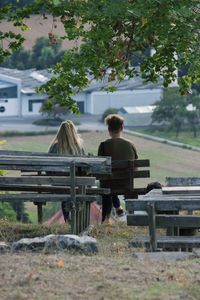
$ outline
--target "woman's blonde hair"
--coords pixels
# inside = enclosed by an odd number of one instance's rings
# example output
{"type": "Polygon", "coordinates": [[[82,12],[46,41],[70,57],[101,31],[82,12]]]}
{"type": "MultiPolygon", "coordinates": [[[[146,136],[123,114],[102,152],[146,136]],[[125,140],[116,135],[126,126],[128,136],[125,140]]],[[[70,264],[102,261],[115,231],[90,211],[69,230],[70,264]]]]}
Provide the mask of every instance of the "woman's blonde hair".
{"type": "Polygon", "coordinates": [[[82,146],[83,142],[78,133],[76,128],[74,124],[71,120],[67,120],[67,121],[62,122],[57,132],[57,133],[50,146],[49,150],[52,145],[57,143],[58,149],[58,153],[61,154],[81,155],[83,154],[83,150],[82,146]]]}

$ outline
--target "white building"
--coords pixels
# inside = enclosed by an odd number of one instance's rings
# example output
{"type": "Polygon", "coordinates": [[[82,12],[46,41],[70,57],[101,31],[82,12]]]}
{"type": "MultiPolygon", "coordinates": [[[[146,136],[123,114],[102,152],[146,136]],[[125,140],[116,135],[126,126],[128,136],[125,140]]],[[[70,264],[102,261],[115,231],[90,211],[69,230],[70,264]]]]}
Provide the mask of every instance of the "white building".
{"type": "Polygon", "coordinates": [[[0,116],[24,116],[35,115],[39,114],[39,110],[43,101],[48,96],[36,93],[35,88],[39,87],[50,79],[51,75],[46,70],[36,71],[34,69],[26,70],[19,70],[3,68],[0,68],[0,116]]]}
{"type": "Polygon", "coordinates": [[[126,127],[137,126],[148,126],[150,125],[152,121],[151,117],[154,109],[155,109],[156,106],[150,105],[148,106],[144,106],[128,107],[124,107],[119,110],[119,115],[121,115],[124,119],[124,124],[126,127]]]}
{"type": "MultiPolygon", "coordinates": [[[[103,91],[102,88],[106,85],[105,81],[92,81],[91,84],[80,93],[75,96],[74,99],[76,101],[81,113],[87,113],[97,115],[102,115],[107,108],[115,108],[119,109],[125,106],[133,107],[138,106],[145,106],[152,105],[162,97],[162,85],[160,81],[157,85],[151,83],[144,85],[140,77],[129,80],[125,80],[117,84],[116,82],[112,83],[117,89],[114,93],[103,91]]],[[[42,102],[48,97],[44,95],[36,93],[35,88],[40,86],[48,81],[53,76],[45,70],[34,71],[34,69],[26,70],[19,70],[3,68],[0,68],[0,116],[24,116],[39,115],[42,102]]]]}

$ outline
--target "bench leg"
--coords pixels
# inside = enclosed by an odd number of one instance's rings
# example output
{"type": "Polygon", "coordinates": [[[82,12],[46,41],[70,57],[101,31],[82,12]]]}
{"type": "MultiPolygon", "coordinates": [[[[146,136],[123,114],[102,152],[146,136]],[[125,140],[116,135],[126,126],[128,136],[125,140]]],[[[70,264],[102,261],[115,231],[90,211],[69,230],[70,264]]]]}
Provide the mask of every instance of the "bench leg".
{"type": "Polygon", "coordinates": [[[42,206],[43,204],[42,203],[38,203],[37,205],[37,209],[38,221],[39,224],[42,224],[43,220],[43,211],[42,206]]]}
{"type": "Polygon", "coordinates": [[[149,202],[147,206],[147,210],[149,219],[149,228],[150,244],[150,251],[155,252],[157,250],[157,246],[156,231],[156,221],[155,206],[154,202],[149,202]]]}

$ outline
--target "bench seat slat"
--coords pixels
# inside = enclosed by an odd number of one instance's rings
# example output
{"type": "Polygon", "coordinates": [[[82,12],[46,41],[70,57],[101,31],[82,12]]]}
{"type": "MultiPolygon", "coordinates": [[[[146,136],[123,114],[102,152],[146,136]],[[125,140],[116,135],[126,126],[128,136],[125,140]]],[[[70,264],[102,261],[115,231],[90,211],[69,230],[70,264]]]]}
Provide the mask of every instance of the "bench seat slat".
{"type": "Polygon", "coordinates": [[[174,187],[163,187],[162,190],[163,194],[168,194],[168,195],[172,194],[176,195],[174,194],[190,194],[188,195],[196,194],[200,194],[200,186],[178,186],[174,187]]]}
{"type": "MultiPolygon", "coordinates": [[[[1,176],[0,179],[0,187],[2,187],[5,185],[11,185],[11,187],[16,184],[27,185],[25,184],[33,185],[37,184],[42,185],[55,185],[66,186],[71,184],[71,179],[70,177],[62,176],[57,176],[53,175],[55,176],[35,176],[11,177],[1,176]]],[[[75,177],[75,185],[79,186],[84,185],[95,185],[95,182],[96,178],[94,177],[75,177]]]]}
{"type": "MultiPolygon", "coordinates": [[[[196,196],[190,197],[186,196],[185,200],[179,200],[175,199],[169,200],[164,200],[160,199],[156,200],[155,205],[156,210],[168,211],[181,210],[186,210],[190,209],[192,210],[196,210],[200,209],[200,198],[196,196]]],[[[134,199],[136,200],[127,199],[126,202],[126,210],[129,211],[140,211],[138,210],[146,211],[149,200],[140,200],[134,199]]]]}
{"type": "MultiPolygon", "coordinates": [[[[160,248],[169,248],[196,247],[200,248],[200,236],[174,236],[176,237],[170,236],[157,236],[157,247],[160,248]]],[[[149,248],[150,246],[149,237],[147,236],[139,236],[133,239],[129,242],[129,246],[138,247],[144,247],[149,248]]]]}
{"type": "MultiPolygon", "coordinates": [[[[0,201],[5,201],[9,202],[14,200],[19,201],[23,201],[42,202],[54,202],[67,201],[71,201],[71,197],[70,195],[62,194],[51,194],[45,193],[47,194],[27,193],[20,193],[16,194],[12,193],[14,194],[0,194],[0,201]]],[[[98,195],[76,195],[76,201],[83,201],[92,202],[100,199],[98,195]]]]}
{"type": "MultiPolygon", "coordinates": [[[[157,215],[155,216],[156,220],[156,227],[159,228],[168,228],[173,227],[188,228],[186,227],[195,228],[200,228],[200,216],[196,215],[185,215],[187,216],[179,215],[157,215]]],[[[127,215],[127,225],[134,226],[148,226],[149,224],[149,219],[148,215],[129,215],[131,214],[127,215]]]]}
{"type": "MultiPolygon", "coordinates": [[[[0,191],[22,191],[37,192],[56,193],[70,194],[70,187],[60,186],[48,186],[30,185],[1,185],[0,187],[0,191]]],[[[106,188],[96,188],[95,186],[93,187],[86,187],[85,189],[85,193],[89,195],[93,194],[93,195],[97,194],[101,195],[108,194],[110,193],[110,189],[106,188]]],[[[78,187],[76,187],[76,192],[79,194],[81,194],[81,189],[78,187]]]]}
{"type": "Polygon", "coordinates": [[[165,179],[167,187],[168,186],[200,186],[200,177],[167,177],[165,179]]]}

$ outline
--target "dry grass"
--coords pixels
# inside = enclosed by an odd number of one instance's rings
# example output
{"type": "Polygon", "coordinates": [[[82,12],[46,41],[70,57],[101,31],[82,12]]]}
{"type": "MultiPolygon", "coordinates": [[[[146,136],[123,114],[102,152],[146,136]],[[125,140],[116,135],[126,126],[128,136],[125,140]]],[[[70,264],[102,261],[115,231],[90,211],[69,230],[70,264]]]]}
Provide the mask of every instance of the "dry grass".
{"type": "Polygon", "coordinates": [[[148,299],[152,300],[159,299],[169,300],[180,299],[199,299],[200,285],[200,259],[180,261],[162,261],[138,260],[132,255],[137,249],[128,248],[128,241],[135,235],[141,233],[141,229],[128,227],[124,224],[118,222],[111,226],[101,225],[95,226],[91,234],[96,237],[98,241],[99,253],[89,256],[77,254],[71,254],[65,251],[54,254],[46,255],[42,253],[28,253],[8,254],[0,255],[0,278],[1,300],[14,299],[28,299],[51,299],[83,299],[88,300],[99,299],[124,299],[143,300],[148,299]]]}

